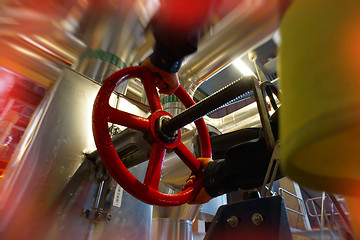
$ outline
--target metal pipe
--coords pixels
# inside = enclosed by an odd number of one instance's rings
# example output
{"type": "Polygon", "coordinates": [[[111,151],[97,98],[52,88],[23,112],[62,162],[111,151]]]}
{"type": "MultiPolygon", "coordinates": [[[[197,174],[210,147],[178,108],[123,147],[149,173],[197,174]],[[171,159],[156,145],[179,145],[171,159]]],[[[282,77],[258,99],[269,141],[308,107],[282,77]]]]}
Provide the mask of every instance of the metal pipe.
{"type": "Polygon", "coordinates": [[[2,47],[2,53],[0,56],[0,65],[14,73],[18,74],[28,79],[33,82],[38,84],[46,88],[48,88],[52,83],[56,81],[61,74],[62,69],[64,65],[48,54],[45,53],[40,49],[32,45],[27,43],[19,38],[13,37],[15,38],[1,38],[0,43],[2,47]]]}
{"type": "MultiPolygon", "coordinates": [[[[261,43],[271,37],[278,27],[280,19],[289,5],[291,1],[283,0],[258,0],[256,1],[244,1],[214,27],[213,31],[204,36],[199,45],[198,51],[186,58],[179,72],[179,78],[182,86],[188,92],[190,96],[193,96],[197,88],[204,82],[229,65],[235,59],[261,43]]],[[[255,102],[232,113],[221,118],[212,118],[205,116],[204,119],[206,123],[218,129],[219,131],[224,133],[238,130],[242,128],[260,126],[260,120],[255,102]]]]}
{"type": "Polygon", "coordinates": [[[205,81],[218,72],[230,64],[233,60],[246,52],[258,44],[269,38],[278,27],[280,19],[289,4],[289,0],[257,0],[253,1],[242,1],[242,3],[214,27],[213,31],[207,34],[201,41],[197,52],[186,58],[179,72],[179,77],[181,84],[188,93],[192,96],[201,83],[205,81]]]}
{"type": "MultiPolygon", "coordinates": [[[[236,111],[221,118],[212,118],[208,116],[205,116],[204,119],[207,124],[212,126],[219,130],[220,132],[225,133],[231,132],[242,129],[246,128],[255,127],[260,127],[261,125],[260,118],[256,102],[247,105],[241,108],[236,111]]],[[[278,78],[271,82],[276,85],[278,80],[278,78]]],[[[271,115],[274,111],[272,110],[268,113],[271,115]]],[[[280,102],[277,102],[277,106],[279,106],[280,102]]]]}
{"type": "Polygon", "coordinates": [[[82,43],[74,34],[80,21],[87,11],[88,7],[87,1],[73,1],[69,0],[56,3],[53,1],[38,3],[31,1],[9,1],[3,5],[1,10],[2,16],[5,20],[1,22],[0,39],[2,46],[2,53],[0,57],[0,65],[9,70],[47,88],[59,78],[64,66],[71,66],[78,58],[78,56],[84,46],[82,43]]]}
{"type": "Polygon", "coordinates": [[[179,219],[161,218],[153,218],[152,224],[151,239],[156,240],[192,240],[193,238],[192,233],[193,235],[193,222],[188,220],[179,219]]]}
{"type": "Polygon", "coordinates": [[[99,5],[94,4],[89,11],[79,30],[83,37],[86,41],[87,49],[82,55],[75,69],[79,72],[99,82],[102,82],[113,73],[127,66],[133,65],[137,51],[145,41],[144,34],[144,26],[141,18],[136,11],[137,1],[123,0],[116,4],[109,2],[99,5]]]}

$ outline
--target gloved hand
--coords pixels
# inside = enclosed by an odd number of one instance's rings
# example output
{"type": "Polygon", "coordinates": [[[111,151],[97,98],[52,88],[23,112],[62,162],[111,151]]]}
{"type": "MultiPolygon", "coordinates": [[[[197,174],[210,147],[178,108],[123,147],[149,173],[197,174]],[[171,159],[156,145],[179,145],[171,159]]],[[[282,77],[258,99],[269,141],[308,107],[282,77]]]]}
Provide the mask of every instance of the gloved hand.
{"type": "Polygon", "coordinates": [[[171,95],[176,91],[180,84],[179,85],[179,80],[177,74],[178,73],[169,73],[157,67],[151,63],[150,58],[146,58],[140,65],[145,67],[150,71],[154,73],[155,79],[155,84],[158,89],[159,89],[159,93],[171,95]]]}
{"type": "MultiPolygon", "coordinates": [[[[200,191],[197,195],[189,204],[201,204],[209,202],[212,198],[206,191],[206,190],[203,186],[200,191]]],[[[188,179],[184,186],[182,187],[182,191],[186,190],[188,188],[193,185],[196,180],[197,180],[195,175],[191,175],[188,179]]],[[[203,167],[205,170],[209,162],[214,161],[210,158],[198,158],[198,159],[203,167]]]]}

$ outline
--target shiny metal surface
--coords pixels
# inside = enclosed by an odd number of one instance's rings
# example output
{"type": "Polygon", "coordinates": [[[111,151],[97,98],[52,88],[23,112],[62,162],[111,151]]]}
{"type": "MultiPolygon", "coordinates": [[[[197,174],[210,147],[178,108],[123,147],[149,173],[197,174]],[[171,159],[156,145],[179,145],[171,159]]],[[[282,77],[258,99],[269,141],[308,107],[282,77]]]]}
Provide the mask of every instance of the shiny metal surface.
{"type": "MultiPolygon", "coordinates": [[[[260,127],[261,123],[257,105],[255,102],[241,108],[236,111],[221,118],[211,118],[207,116],[204,117],[205,122],[219,130],[220,132],[225,133],[234,131],[250,127],[260,127]]],[[[278,79],[271,81],[278,88],[278,79]]],[[[278,106],[280,105],[279,99],[275,99],[278,106]]],[[[275,110],[270,110],[270,116],[274,111],[275,110]]],[[[268,98],[266,101],[269,102],[268,98]]]]}
{"type": "Polygon", "coordinates": [[[285,7],[281,11],[280,4],[285,1],[279,0],[257,0],[255,1],[242,1],[236,9],[235,9],[217,24],[214,27],[213,31],[202,38],[197,52],[187,57],[179,72],[179,76],[181,84],[188,93],[192,96],[199,85],[224,68],[236,58],[242,55],[255,46],[266,40],[277,28],[285,7]]]}
{"type": "MultiPolygon", "coordinates": [[[[70,69],[66,69],[63,76],[51,89],[34,116],[18,149],[12,159],[7,173],[1,182],[0,203],[0,213],[2,217],[0,228],[2,239],[109,239],[150,239],[152,207],[135,199],[124,191],[120,208],[114,206],[112,199],[116,186],[110,186],[107,193],[106,210],[112,215],[111,222],[102,221],[96,223],[81,215],[84,209],[91,209],[94,205],[100,182],[95,177],[94,167],[85,160],[84,153],[89,153],[95,150],[91,124],[92,106],[100,86],[94,82],[70,69]]],[[[146,162],[130,169],[134,176],[142,178],[146,169],[146,162]]],[[[110,104],[115,108],[117,100],[117,96],[113,94],[110,104]]],[[[140,115],[145,113],[133,106],[133,111],[140,115]]]]}
{"type": "Polygon", "coordinates": [[[7,1],[1,7],[0,12],[2,19],[0,26],[0,38],[3,48],[0,58],[0,65],[44,87],[48,87],[58,79],[64,66],[70,66],[76,62],[80,53],[85,46],[79,38],[74,36],[78,25],[88,8],[88,1],[75,1],[67,0],[59,2],[51,1],[40,3],[33,1],[23,1],[7,1]]]}
{"type": "MultiPolygon", "coordinates": [[[[122,131],[116,134],[112,137],[112,141],[114,145],[116,151],[121,160],[127,168],[130,168],[140,164],[148,160],[151,152],[152,146],[146,139],[146,137],[143,132],[135,130],[130,128],[127,128],[122,131]]],[[[87,158],[97,163],[101,163],[101,159],[97,150],[88,155],[87,158]]],[[[119,126],[118,131],[123,127],[119,126]]]]}
{"type": "Polygon", "coordinates": [[[64,64],[52,58],[51,56],[44,54],[42,50],[30,44],[19,38],[6,37],[8,38],[0,38],[0,43],[2,47],[2,54],[0,54],[0,66],[22,76],[27,79],[40,85],[47,88],[54,82],[56,81],[61,74],[62,69],[64,66],[64,64]]]}
{"type": "MultiPolygon", "coordinates": [[[[156,237],[160,237],[159,239],[182,239],[186,240],[192,239],[193,229],[187,229],[187,223],[182,221],[183,220],[191,221],[191,225],[200,211],[206,214],[214,216],[219,206],[227,203],[225,195],[212,199],[209,203],[201,205],[192,205],[186,204],[175,207],[154,207],[153,212],[152,239],[158,239],[156,237]],[[186,235],[179,235],[178,231],[186,231],[186,235]]],[[[161,178],[162,186],[172,189],[168,191],[179,191],[188,178],[191,172],[188,168],[178,157],[175,153],[168,153],[163,164],[163,169],[161,178]]],[[[199,153],[200,153],[199,147],[197,144],[197,130],[193,127],[192,130],[186,130],[182,135],[181,139],[183,143],[196,157],[200,157],[199,153]]],[[[217,130],[210,127],[208,131],[213,132],[217,130]]]]}
{"type": "Polygon", "coordinates": [[[178,219],[185,220],[194,221],[199,211],[200,206],[196,205],[195,205],[183,204],[185,205],[174,207],[158,207],[154,206],[154,210],[153,217],[155,219],[161,218],[162,219],[178,219]]]}
{"type": "MultiPolygon", "coordinates": [[[[161,239],[172,240],[178,240],[176,239],[188,240],[192,239],[192,224],[196,217],[200,209],[200,205],[196,205],[182,204],[184,205],[173,207],[164,207],[154,206],[153,211],[152,231],[151,238],[153,240],[161,239]]],[[[174,152],[171,152],[166,155],[163,165],[160,187],[162,191],[171,193],[176,192],[180,192],[190,173],[190,170],[174,152]]],[[[193,138],[195,133],[195,129],[182,133],[181,140],[184,145],[192,152],[194,152],[193,138]]]]}
{"type": "Polygon", "coordinates": [[[192,240],[192,232],[193,222],[189,221],[190,220],[170,219],[155,218],[153,219],[152,228],[153,230],[151,235],[151,239],[154,240],[192,240]],[[154,231],[154,229],[160,230],[158,231],[154,231]]]}
{"type": "MultiPolygon", "coordinates": [[[[226,195],[221,195],[215,198],[214,198],[207,203],[206,204],[202,204],[200,210],[200,214],[206,214],[211,216],[215,216],[217,211],[220,206],[228,204],[227,203],[227,199],[226,195]]],[[[200,220],[200,217],[199,218],[200,220]]]]}
{"type": "MultiPolygon", "coordinates": [[[[0,40],[4,49],[0,55],[0,65],[44,87],[48,87],[57,80],[64,66],[72,66],[85,75],[100,82],[114,72],[126,66],[137,64],[134,60],[137,54],[136,62],[143,58],[148,51],[146,47],[143,53],[137,51],[145,42],[144,28],[156,8],[156,4],[151,4],[152,1],[134,1],[130,0],[110,1],[63,1],[59,2],[53,1],[47,1],[43,5],[21,0],[4,2],[0,12],[2,19],[0,26],[0,40]]],[[[127,87],[124,83],[123,89],[127,87]]],[[[125,93],[118,89],[120,93],[125,93]]]]}
{"type": "MultiPolygon", "coordinates": [[[[269,39],[277,29],[281,17],[286,8],[280,10],[279,5],[285,2],[281,0],[273,0],[269,1],[263,0],[255,1],[244,1],[235,9],[218,23],[214,27],[213,31],[204,36],[201,41],[197,52],[187,57],[179,71],[179,77],[181,84],[188,93],[192,96],[201,83],[209,79],[218,72],[227,66],[236,58],[244,54],[249,50],[269,39]]],[[[226,116],[217,119],[204,116],[205,122],[224,133],[238,130],[242,128],[260,126],[260,120],[256,104],[253,103],[226,116]]],[[[170,112],[178,113],[183,110],[179,103],[169,103],[165,106],[170,112]]]]}
{"type": "Polygon", "coordinates": [[[41,49],[58,61],[62,63],[66,66],[70,66],[76,64],[79,58],[79,56],[84,50],[86,46],[83,41],[76,37],[72,33],[68,32],[61,32],[63,33],[54,32],[53,35],[44,35],[44,36],[33,34],[21,35],[20,38],[24,40],[24,41],[41,49]]]}
{"type": "Polygon", "coordinates": [[[185,109],[185,107],[176,96],[170,96],[162,94],[161,96],[160,94],[160,98],[162,102],[163,111],[164,110],[168,112],[173,116],[175,116],[177,115],[185,109]]]}
{"type": "Polygon", "coordinates": [[[210,125],[218,129],[220,132],[225,133],[234,131],[248,127],[255,127],[260,126],[260,118],[258,112],[256,103],[252,103],[236,111],[221,118],[216,118],[204,117],[205,122],[210,125]]]}
{"type": "MultiPolygon", "coordinates": [[[[117,187],[113,182],[107,193],[106,209],[112,216],[111,221],[95,223],[81,215],[82,210],[93,207],[99,183],[95,177],[93,167],[84,157],[83,153],[89,153],[95,150],[91,128],[91,108],[99,86],[68,68],[62,81],[56,82],[64,67],[73,65],[77,71],[100,82],[124,65],[135,65],[148,53],[152,43],[144,31],[144,27],[148,21],[151,14],[145,7],[145,1],[119,0],[121,1],[102,1],[111,4],[107,8],[81,8],[73,23],[71,20],[72,11],[61,20],[62,27],[48,35],[40,31],[39,34],[13,37],[12,33],[19,33],[19,29],[11,29],[6,36],[1,38],[2,50],[10,55],[0,54],[0,64],[38,84],[48,87],[55,83],[45,100],[34,117],[20,147],[14,157],[5,179],[1,182],[0,199],[0,214],[2,218],[0,226],[1,239],[150,239],[152,206],[144,204],[124,192],[121,207],[114,206],[111,200],[117,187]],[[46,54],[37,44],[51,51],[46,54]],[[89,55],[101,49],[100,55],[89,55]],[[114,55],[118,58],[106,58],[114,55]],[[65,88],[67,93],[61,91],[65,88]]],[[[226,66],[234,59],[270,35],[277,26],[278,18],[276,0],[245,1],[230,15],[224,19],[202,40],[198,52],[187,58],[179,74],[183,86],[191,95],[201,83],[226,66]]],[[[184,205],[176,208],[155,208],[154,213],[152,239],[191,239],[192,221],[199,212],[199,206],[184,205]]],[[[204,118],[206,122],[224,132],[260,124],[255,103],[221,119],[204,118]]],[[[163,183],[176,189],[180,188],[190,173],[187,167],[173,154],[169,152],[164,163],[162,179],[163,183]]],[[[130,92],[144,103],[141,89],[137,83],[130,83],[121,86],[118,92],[125,94],[130,92]]],[[[223,204],[226,197],[222,196],[201,207],[201,211],[207,214],[214,214],[219,205],[223,204]]],[[[130,109],[140,115],[147,115],[132,102],[122,99],[117,103],[115,96],[112,103],[123,109],[130,109]]],[[[188,131],[182,138],[188,149],[194,149],[194,131],[188,131]]],[[[178,114],[183,108],[181,103],[173,102],[163,106],[173,115],[178,114]]],[[[146,169],[146,162],[132,168],[132,173],[140,179],[146,169]]],[[[75,3],[73,10],[78,9],[76,3],[91,3],[91,1],[66,1],[75,3]]],[[[188,130],[194,129],[194,126],[187,126],[188,130]]]]}
{"type": "Polygon", "coordinates": [[[141,22],[140,14],[144,14],[144,12],[139,13],[138,8],[138,2],[130,0],[121,0],[115,2],[107,1],[103,4],[93,4],[85,17],[86,21],[83,22],[79,30],[86,42],[87,47],[75,69],[81,73],[99,82],[104,80],[116,71],[126,66],[135,65],[134,61],[138,48],[145,42],[144,33],[145,24],[141,22]],[[92,54],[95,50],[98,54],[92,54]]]}
{"type": "MultiPolygon", "coordinates": [[[[174,152],[172,152],[167,154],[165,159],[163,163],[163,168],[161,178],[162,182],[169,187],[175,191],[179,191],[186,181],[191,172],[190,170],[174,152]]],[[[194,146],[196,135],[196,129],[193,129],[182,134],[181,139],[182,143],[192,152],[195,153],[194,146]]],[[[200,157],[199,155],[195,157],[200,157]]]]}

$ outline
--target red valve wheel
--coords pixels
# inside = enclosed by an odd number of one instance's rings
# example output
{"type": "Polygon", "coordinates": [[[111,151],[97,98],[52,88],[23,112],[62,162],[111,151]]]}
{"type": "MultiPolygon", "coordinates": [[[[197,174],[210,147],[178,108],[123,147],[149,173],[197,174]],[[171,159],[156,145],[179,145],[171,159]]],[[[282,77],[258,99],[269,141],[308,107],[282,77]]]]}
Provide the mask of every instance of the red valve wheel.
{"type": "MultiPolygon", "coordinates": [[[[100,89],[95,101],[93,111],[93,129],[94,137],[98,152],[105,166],[114,179],[128,192],[137,199],[149,204],[163,206],[176,206],[181,205],[190,201],[195,197],[202,187],[203,170],[200,163],[181,141],[180,130],[178,132],[178,137],[171,143],[161,140],[156,130],[156,123],[158,118],[163,116],[168,117],[173,117],[168,113],[163,111],[160,101],[153,79],[152,74],[145,67],[128,67],[112,74],[103,84],[100,89]],[[143,183],[131,174],[119,158],[110,137],[108,127],[108,122],[110,122],[141,131],[151,135],[152,142],[152,148],[147,169],[143,183]],[[117,85],[126,80],[133,78],[138,78],[142,80],[151,111],[151,115],[147,118],[139,116],[113,108],[109,104],[109,99],[111,94],[117,85]],[[172,149],[193,173],[197,176],[197,180],[194,185],[184,191],[174,194],[166,194],[162,193],[158,190],[163,162],[167,149],[172,149]]],[[[201,153],[202,157],[211,158],[211,146],[208,132],[204,121],[202,118],[194,122],[198,131],[201,145],[201,153]]],[[[180,85],[175,94],[187,108],[195,103],[180,85]]]]}

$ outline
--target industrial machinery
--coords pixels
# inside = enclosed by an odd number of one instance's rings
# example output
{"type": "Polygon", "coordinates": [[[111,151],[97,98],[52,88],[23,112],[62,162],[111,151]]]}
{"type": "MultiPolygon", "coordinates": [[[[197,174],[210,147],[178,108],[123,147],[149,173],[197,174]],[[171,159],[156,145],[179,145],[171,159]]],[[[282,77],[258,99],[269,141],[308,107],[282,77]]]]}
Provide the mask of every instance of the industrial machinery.
{"type": "Polygon", "coordinates": [[[321,213],[317,212],[315,193],[306,200],[303,196],[305,189],[289,179],[274,180],[279,164],[278,152],[282,143],[274,140],[268,117],[280,106],[276,61],[279,22],[288,5],[279,5],[280,0],[227,1],[218,17],[202,36],[198,51],[186,58],[178,74],[182,85],[173,96],[159,95],[152,83],[152,75],[138,64],[151,52],[154,40],[147,26],[159,3],[155,0],[84,1],[8,1],[0,1],[0,40],[2,47],[0,64],[0,238],[6,240],[39,239],[80,239],[93,240],[108,239],[175,240],[218,239],[219,231],[225,239],[241,235],[247,239],[263,239],[265,233],[273,239],[295,239],[300,235],[315,239],[319,236],[340,239],[352,236],[343,202],[339,196],[329,194],[331,213],[325,211],[326,195],[322,194],[321,213]],[[188,204],[201,188],[202,168],[196,157],[224,158],[224,152],[236,142],[251,140],[261,126],[267,145],[273,154],[261,188],[222,195],[203,205],[188,204]],[[189,189],[180,191],[190,173],[196,174],[199,180],[189,189]],[[234,63],[240,59],[253,71],[249,74],[241,74],[234,63]],[[320,232],[316,231],[311,217],[318,219],[320,232]]]}

